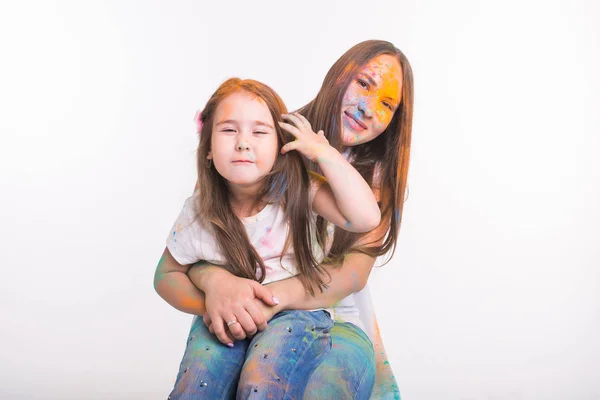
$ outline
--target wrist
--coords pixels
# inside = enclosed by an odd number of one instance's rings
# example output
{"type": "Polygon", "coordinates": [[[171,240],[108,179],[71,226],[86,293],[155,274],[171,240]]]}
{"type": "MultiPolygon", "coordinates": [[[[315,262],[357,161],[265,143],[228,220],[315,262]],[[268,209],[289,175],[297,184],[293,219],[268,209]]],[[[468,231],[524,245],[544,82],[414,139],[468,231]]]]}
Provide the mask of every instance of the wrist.
{"type": "Polygon", "coordinates": [[[327,143],[320,145],[316,152],[316,159],[315,161],[319,164],[324,163],[328,163],[332,161],[341,156],[337,150],[327,143]]]}
{"type": "Polygon", "coordinates": [[[277,312],[294,309],[298,309],[296,302],[297,302],[299,298],[303,299],[306,293],[302,284],[302,283],[298,277],[294,277],[271,283],[267,285],[274,297],[279,300],[279,304],[275,308],[277,312]]]}

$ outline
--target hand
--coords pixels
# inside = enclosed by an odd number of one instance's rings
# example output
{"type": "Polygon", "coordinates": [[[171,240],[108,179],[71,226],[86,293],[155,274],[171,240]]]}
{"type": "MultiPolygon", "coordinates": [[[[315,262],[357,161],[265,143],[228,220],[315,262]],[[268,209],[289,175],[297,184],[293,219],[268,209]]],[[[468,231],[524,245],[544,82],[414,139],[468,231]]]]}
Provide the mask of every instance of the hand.
{"type": "Polygon", "coordinates": [[[267,322],[262,309],[255,306],[257,302],[263,303],[265,307],[277,305],[278,301],[272,294],[270,290],[256,281],[237,277],[222,269],[214,271],[208,284],[203,288],[205,293],[205,302],[207,311],[203,317],[204,323],[208,327],[212,324],[213,332],[222,343],[232,345],[234,340],[241,340],[253,335],[259,330],[265,330],[267,322]],[[238,321],[228,327],[227,322],[238,321]]]}
{"type": "Polygon", "coordinates": [[[254,300],[256,308],[260,310],[260,312],[262,312],[264,317],[267,324],[274,316],[276,314],[280,311],[281,306],[274,306],[276,307],[266,305],[262,300],[256,299],[254,300]]]}
{"type": "Polygon", "coordinates": [[[325,151],[331,149],[328,140],[326,139],[322,130],[315,134],[310,123],[305,117],[298,113],[283,114],[282,118],[290,123],[279,122],[280,127],[294,136],[296,140],[288,143],[282,147],[281,154],[284,154],[292,150],[296,150],[315,163],[318,157],[325,151]]]}
{"type": "MultiPolygon", "coordinates": [[[[258,299],[254,299],[255,307],[263,313],[266,322],[268,323],[279,310],[279,307],[267,306],[262,300],[258,299]]],[[[211,334],[215,334],[213,325],[210,316],[206,316],[203,320],[204,320],[205,326],[207,326],[211,334]]],[[[225,333],[228,337],[232,336],[231,332],[227,328],[225,333]]]]}

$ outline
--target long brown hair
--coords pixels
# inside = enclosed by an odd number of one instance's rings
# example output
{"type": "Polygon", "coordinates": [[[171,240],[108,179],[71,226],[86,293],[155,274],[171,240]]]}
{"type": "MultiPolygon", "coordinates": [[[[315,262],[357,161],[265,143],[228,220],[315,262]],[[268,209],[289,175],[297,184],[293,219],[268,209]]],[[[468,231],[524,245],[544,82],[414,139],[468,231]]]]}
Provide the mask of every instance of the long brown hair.
{"type": "MultiPolygon", "coordinates": [[[[341,111],[342,99],[348,87],[359,71],[372,59],[383,54],[396,56],[403,71],[401,101],[389,124],[382,134],[371,141],[350,148],[351,163],[369,184],[379,186],[380,194],[381,223],[377,231],[386,236],[381,246],[377,246],[373,244],[383,236],[361,246],[355,245],[361,235],[336,228],[333,243],[329,253],[330,261],[340,261],[346,252],[358,251],[373,256],[383,255],[391,249],[393,255],[400,227],[407,183],[411,138],[414,93],[412,69],[405,55],[390,42],[378,40],[368,40],[355,45],[340,57],[329,70],[315,99],[299,110],[311,123],[315,131],[320,129],[324,131],[331,145],[339,151],[343,150],[342,140],[341,111]],[[380,182],[373,182],[376,167],[381,167],[380,182]]],[[[319,217],[318,224],[319,235],[325,228],[325,221],[319,217]]],[[[307,163],[310,169],[319,172],[318,166],[314,163],[307,163]]]]}
{"type": "MultiPolygon", "coordinates": [[[[234,274],[238,276],[263,282],[266,275],[264,262],[250,242],[243,224],[234,212],[230,202],[230,195],[228,183],[217,171],[213,164],[206,159],[210,151],[214,113],[219,104],[231,94],[242,91],[262,99],[271,113],[278,140],[278,151],[286,143],[295,139],[292,135],[282,130],[277,123],[287,110],[283,102],[273,89],[260,82],[247,79],[231,78],[226,81],[214,92],[201,113],[202,125],[197,153],[198,189],[200,194],[197,198],[198,214],[204,224],[211,227],[219,247],[229,264],[226,268],[234,274]],[[261,270],[257,280],[257,268],[261,270]]],[[[278,155],[271,172],[264,178],[265,182],[257,198],[256,203],[279,203],[283,208],[286,220],[290,223],[284,254],[291,244],[300,278],[305,287],[310,293],[314,294],[313,284],[320,289],[326,286],[321,276],[324,271],[314,257],[311,245],[316,234],[310,220],[310,210],[308,199],[309,176],[299,152],[293,151],[283,155],[278,155]]],[[[324,243],[324,237],[321,232],[317,242],[324,243]]]]}

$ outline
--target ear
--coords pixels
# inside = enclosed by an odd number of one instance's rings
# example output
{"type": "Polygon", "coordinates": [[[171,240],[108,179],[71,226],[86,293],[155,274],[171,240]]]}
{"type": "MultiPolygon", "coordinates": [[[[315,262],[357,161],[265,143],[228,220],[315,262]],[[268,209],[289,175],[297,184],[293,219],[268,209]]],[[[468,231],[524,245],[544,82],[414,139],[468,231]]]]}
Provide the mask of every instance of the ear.
{"type": "Polygon", "coordinates": [[[210,150],[206,158],[209,160],[212,160],[213,158],[212,153],[210,150]]]}

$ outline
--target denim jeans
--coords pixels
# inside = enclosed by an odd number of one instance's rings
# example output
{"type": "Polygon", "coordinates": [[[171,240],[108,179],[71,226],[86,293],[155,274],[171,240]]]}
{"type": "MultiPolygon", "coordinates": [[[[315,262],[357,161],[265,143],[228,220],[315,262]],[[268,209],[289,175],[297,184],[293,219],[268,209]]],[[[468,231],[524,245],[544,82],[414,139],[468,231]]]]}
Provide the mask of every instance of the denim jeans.
{"type": "Polygon", "coordinates": [[[342,400],[350,399],[365,400],[370,398],[374,387],[376,372],[373,346],[366,333],[351,323],[336,322],[330,333],[333,345],[331,349],[323,359],[322,363],[316,368],[310,377],[304,392],[304,400],[327,400],[331,399],[342,400]]]}
{"type": "Polygon", "coordinates": [[[195,319],[189,334],[185,352],[179,370],[174,388],[168,398],[169,400],[196,399],[234,399],[237,383],[249,341],[236,341],[233,348],[224,345],[212,334],[208,330],[201,317],[195,319]]]}
{"type": "Polygon", "coordinates": [[[232,349],[223,345],[205,327],[201,318],[197,318],[192,327],[174,388],[168,398],[172,400],[207,399],[300,399],[304,396],[309,399],[368,399],[372,389],[375,374],[373,348],[366,334],[352,324],[338,323],[334,325],[328,313],[324,311],[311,312],[294,310],[279,313],[270,321],[264,331],[257,334],[250,340],[237,341],[232,349]]]}
{"type": "Polygon", "coordinates": [[[295,310],[279,313],[268,323],[268,327],[253,338],[246,356],[238,386],[237,399],[300,399],[312,373],[319,365],[331,348],[331,338],[329,334],[334,325],[327,311],[308,312],[295,310]]]}
{"type": "Polygon", "coordinates": [[[200,317],[196,319],[191,329],[186,348],[174,388],[169,397],[170,400],[211,399],[231,399],[236,398],[271,399],[296,398],[293,390],[303,390],[310,375],[318,365],[322,356],[332,347],[328,333],[334,324],[326,311],[293,311],[280,312],[270,320],[265,330],[256,334],[253,338],[235,342],[234,347],[230,348],[221,343],[208,330],[200,317]]]}

